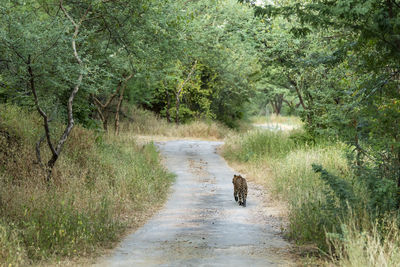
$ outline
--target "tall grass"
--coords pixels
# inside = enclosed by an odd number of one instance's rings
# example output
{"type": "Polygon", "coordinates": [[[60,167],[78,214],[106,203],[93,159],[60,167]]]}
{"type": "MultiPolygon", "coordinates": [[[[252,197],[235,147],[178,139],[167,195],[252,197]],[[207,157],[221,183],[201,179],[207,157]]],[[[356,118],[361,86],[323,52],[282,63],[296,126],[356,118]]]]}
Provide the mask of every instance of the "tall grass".
{"type": "Polygon", "coordinates": [[[259,124],[265,123],[276,124],[285,124],[299,127],[303,124],[301,120],[298,116],[283,116],[272,114],[271,115],[265,116],[254,116],[249,119],[254,123],[259,124]]]}
{"type": "Polygon", "coordinates": [[[316,145],[308,143],[298,137],[303,134],[301,131],[287,132],[254,131],[228,140],[223,150],[224,157],[230,160],[246,163],[246,170],[254,179],[267,185],[276,198],[288,203],[288,213],[289,227],[287,234],[299,243],[315,242],[321,246],[325,246],[325,231],[326,227],[332,228],[337,222],[325,208],[326,202],[325,192],[330,190],[311,168],[312,163],[320,163],[326,168],[336,173],[344,174],[349,172],[342,150],[342,145],[316,145]]]}
{"type": "Polygon", "coordinates": [[[332,246],[331,261],[326,264],[346,267],[361,266],[383,266],[387,267],[394,266],[399,266],[400,262],[400,235],[398,222],[390,218],[385,219],[385,229],[382,230],[380,224],[368,222],[361,231],[359,225],[354,224],[354,221],[358,221],[358,219],[353,217],[347,220],[347,224],[341,224],[343,235],[339,236],[332,234],[328,235],[328,241],[332,246]]]}
{"type": "Polygon", "coordinates": [[[290,133],[280,131],[276,132],[261,130],[255,130],[253,131],[239,134],[229,139],[224,147],[224,156],[229,159],[245,162],[254,161],[265,158],[280,158],[298,147],[298,143],[292,138],[290,138],[290,133]]]}
{"type": "Polygon", "coordinates": [[[137,108],[132,108],[129,113],[133,121],[129,122],[127,121],[123,123],[121,127],[124,131],[134,133],[138,135],[147,135],[171,137],[180,137],[184,138],[189,137],[208,139],[222,139],[234,131],[219,123],[214,121],[196,120],[183,124],[176,125],[173,123],[169,123],[166,119],[158,117],[152,112],[137,108]]]}
{"type": "MultiPolygon", "coordinates": [[[[73,131],[53,172],[52,182],[48,185],[44,180],[44,171],[35,163],[34,144],[41,136],[40,118],[14,106],[2,106],[0,111],[0,265],[21,265],[45,260],[88,255],[118,239],[127,227],[133,227],[149,215],[150,211],[161,204],[166,197],[168,188],[173,178],[160,164],[158,154],[153,144],[137,145],[129,133],[122,132],[119,138],[92,131],[76,126],[73,131]]],[[[48,158],[49,154],[43,144],[42,153],[44,158],[48,158]]],[[[54,123],[55,132],[60,131],[54,123]]]]}
{"type": "Polygon", "coordinates": [[[288,227],[285,233],[298,244],[315,245],[327,253],[330,251],[331,259],[326,265],[350,266],[398,266],[399,258],[400,234],[399,227],[391,216],[387,218],[391,223],[378,224],[369,217],[366,206],[369,195],[365,186],[357,180],[348,165],[345,155],[346,145],[339,143],[307,142],[308,138],[300,138],[305,134],[300,131],[284,132],[255,131],[239,135],[228,139],[223,149],[223,156],[230,161],[239,165],[249,177],[268,186],[274,198],[286,203],[287,209],[288,227]],[[350,209],[341,203],[333,191],[312,168],[311,164],[321,164],[330,174],[340,177],[350,184],[359,202],[350,209]],[[388,227],[382,229],[382,224],[388,227]]]}

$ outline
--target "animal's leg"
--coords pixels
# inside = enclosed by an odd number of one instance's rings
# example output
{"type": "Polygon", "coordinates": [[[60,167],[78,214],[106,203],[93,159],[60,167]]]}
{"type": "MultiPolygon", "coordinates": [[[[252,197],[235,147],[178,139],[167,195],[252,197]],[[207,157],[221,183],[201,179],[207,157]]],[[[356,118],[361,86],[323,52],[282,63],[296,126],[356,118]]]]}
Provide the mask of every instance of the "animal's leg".
{"type": "Polygon", "coordinates": [[[234,198],[237,203],[238,200],[238,196],[237,191],[238,190],[234,189],[234,198]]]}

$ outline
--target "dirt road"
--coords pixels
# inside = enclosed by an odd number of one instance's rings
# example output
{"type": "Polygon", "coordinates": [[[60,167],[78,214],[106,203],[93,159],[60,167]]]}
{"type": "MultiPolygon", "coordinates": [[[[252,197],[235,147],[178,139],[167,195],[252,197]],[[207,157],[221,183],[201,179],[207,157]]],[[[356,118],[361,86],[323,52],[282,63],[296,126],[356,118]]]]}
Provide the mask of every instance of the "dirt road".
{"type": "Polygon", "coordinates": [[[249,192],[246,208],[241,207],[234,201],[232,179],[234,172],[216,152],[220,142],[182,140],[176,141],[161,142],[157,144],[164,158],[168,169],[177,175],[176,182],[172,188],[172,192],[164,208],[141,228],[124,240],[115,250],[113,254],[102,262],[101,266],[249,266],[284,266],[293,265],[286,255],[288,245],[279,234],[279,223],[275,218],[270,216],[263,202],[263,191],[256,185],[249,182],[249,192]]]}

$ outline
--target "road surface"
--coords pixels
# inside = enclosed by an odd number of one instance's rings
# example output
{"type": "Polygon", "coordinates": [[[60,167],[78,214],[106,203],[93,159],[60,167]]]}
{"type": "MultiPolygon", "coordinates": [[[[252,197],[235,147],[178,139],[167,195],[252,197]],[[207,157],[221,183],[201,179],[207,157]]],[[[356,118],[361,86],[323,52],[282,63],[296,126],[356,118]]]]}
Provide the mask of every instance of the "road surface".
{"type": "Polygon", "coordinates": [[[171,194],[162,210],[151,219],[142,227],[122,241],[109,257],[102,260],[99,266],[252,266],[288,266],[293,265],[288,254],[289,244],[281,237],[279,227],[281,222],[269,214],[265,202],[264,191],[257,185],[249,183],[247,207],[241,207],[234,201],[232,179],[234,172],[216,152],[217,148],[222,142],[177,140],[157,143],[166,165],[169,170],[177,175],[171,194]]]}

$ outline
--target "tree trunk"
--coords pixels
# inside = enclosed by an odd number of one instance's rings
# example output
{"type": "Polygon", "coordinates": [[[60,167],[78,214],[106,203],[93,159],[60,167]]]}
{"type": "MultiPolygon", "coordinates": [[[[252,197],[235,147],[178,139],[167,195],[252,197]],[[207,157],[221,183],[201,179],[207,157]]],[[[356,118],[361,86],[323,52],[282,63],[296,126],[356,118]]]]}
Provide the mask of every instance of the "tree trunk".
{"type": "Polygon", "coordinates": [[[115,135],[118,135],[119,133],[119,114],[123,99],[124,89],[125,91],[125,86],[121,89],[119,99],[117,104],[115,118],[115,135]]]}
{"type": "Polygon", "coordinates": [[[180,96],[185,84],[189,81],[195,70],[197,64],[197,60],[195,60],[195,61],[191,69],[191,70],[188,75],[184,82],[180,85],[178,86],[176,94],[176,116],[175,120],[176,124],[179,124],[179,114],[180,100],[180,96]]]}
{"type": "MultiPolygon", "coordinates": [[[[39,113],[43,119],[46,139],[49,147],[51,151],[52,155],[50,159],[46,165],[47,172],[46,179],[47,182],[50,182],[52,171],[58,158],[60,154],[64,144],[68,138],[74,126],[73,109],[73,103],[76,95],[79,90],[83,78],[83,74],[81,72],[79,75],[76,83],[70,94],[67,104],[67,110],[68,120],[67,125],[63,133],[59,139],[55,147],[51,139],[49,125],[49,119],[47,115],[44,111],[40,106],[36,90],[35,83],[35,77],[34,72],[32,68],[31,61],[31,57],[29,54],[27,64],[27,68],[29,76],[29,84],[33,95],[36,108],[39,113]]],[[[61,9],[65,15],[72,23],[74,27],[74,31],[71,43],[74,56],[79,66],[81,66],[82,62],[77,52],[76,45],[76,41],[79,31],[80,27],[82,23],[85,19],[91,7],[90,5],[78,23],[77,23],[72,19],[63,6],[63,0],[60,0],[59,4],[61,9]]],[[[36,147],[37,158],[40,164],[43,166],[41,161],[40,152],[40,145],[43,139],[42,137],[37,144],[36,147]]]]}
{"type": "Polygon", "coordinates": [[[115,135],[118,135],[119,133],[119,116],[122,103],[123,99],[124,92],[127,85],[127,82],[133,77],[133,73],[131,73],[123,82],[123,84],[121,88],[117,105],[116,109],[115,120],[115,135]]]}
{"type": "MultiPolygon", "coordinates": [[[[305,104],[303,97],[298,86],[297,82],[291,79],[289,75],[288,76],[289,82],[292,84],[296,91],[299,100],[301,105],[306,113],[306,118],[307,122],[311,127],[312,125],[313,119],[309,112],[310,110],[305,104]]],[[[309,96],[312,100],[311,95],[309,95],[309,96]]]]}
{"type": "Polygon", "coordinates": [[[273,100],[270,101],[271,105],[273,109],[273,111],[276,115],[280,115],[283,102],[283,94],[279,94],[274,96],[273,100]]]}
{"type": "Polygon", "coordinates": [[[176,97],[176,115],[175,120],[176,124],[179,124],[179,115],[180,101],[179,94],[177,94],[176,97]]]}
{"type": "Polygon", "coordinates": [[[103,128],[106,132],[108,129],[108,120],[107,115],[104,114],[104,112],[107,108],[112,102],[112,101],[118,94],[122,85],[122,81],[121,80],[118,84],[116,91],[112,94],[106,102],[104,105],[99,99],[97,99],[93,94],[92,97],[97,108],[97,111],[101,120],[103,124],[103,128]]]}
{"type": "Polygon", "coordinates": [[[307,108],[305,104],[301,93],[296,82],[294,81],[289,77],[289,81],[293,86],[295,89],[299,100],[301,105],[305,111],[306,109],[307,111],[307,108]]]}
{"type": "Polygon", "coordinates": [[[398,156],[397,162],[398,160],[398,166],[397,168],[398,172],[397,177],[398,175],[397,180],[397,189],[398,195],[397,193],[398,199],[397,204],[397,208],[400,209],[400,196],[399,198],[400,194],[400,149],[398,149],[397,158],[398,156]]]}
{"type": "Polygon", "coordinates": [[[170,111],[170,98],[168,90],[166,90],[167,104],[166,113],[166,117],[168,122],[171,123],[171,118],[170,113],[169,109],[170,111]]]}

